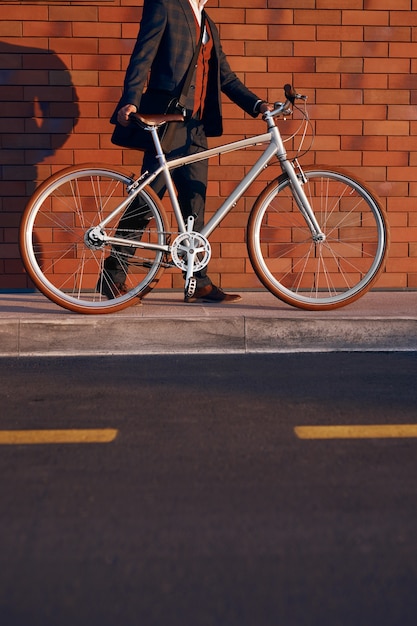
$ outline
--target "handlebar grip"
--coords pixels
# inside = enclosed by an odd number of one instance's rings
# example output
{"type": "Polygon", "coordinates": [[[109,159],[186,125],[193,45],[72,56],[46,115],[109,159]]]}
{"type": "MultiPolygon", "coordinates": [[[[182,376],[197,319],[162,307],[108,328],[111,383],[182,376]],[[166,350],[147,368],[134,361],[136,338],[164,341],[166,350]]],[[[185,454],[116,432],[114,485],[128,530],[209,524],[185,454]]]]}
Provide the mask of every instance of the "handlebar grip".
{"type": "Polygon", "coordinates": [[[284,84],[284,91],[286,99],[290,101],[292,104],[295,100],[297,95],[292,85],[288,84],[284,84]]]}
{"type": "Polygon", "coordinates": [[[284,84],[284,90],[285,96],[293,105],[296,99],[306,100],[308,98],[305,96],[297,93],[292,85],[288,84],[284,84]]]}

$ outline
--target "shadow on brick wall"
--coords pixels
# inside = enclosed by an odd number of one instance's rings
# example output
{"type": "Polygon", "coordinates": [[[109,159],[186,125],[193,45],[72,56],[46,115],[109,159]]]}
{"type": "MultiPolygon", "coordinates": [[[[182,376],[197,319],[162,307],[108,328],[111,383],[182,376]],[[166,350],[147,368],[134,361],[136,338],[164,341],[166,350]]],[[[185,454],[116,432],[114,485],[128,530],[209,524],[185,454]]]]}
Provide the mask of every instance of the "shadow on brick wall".
{"type": "Polygon", "coordinates": [[[53,51],[37,48],[14,45],[0,41],[0,248],[0,289],[22,289],[29,286],[20,258],[18,247],[18,232],[21,215],[27,201],[37,185],[39,165],[63,146],[77,123],[79,115],[78,98],[68,69],[63,62],[53,51]]]}

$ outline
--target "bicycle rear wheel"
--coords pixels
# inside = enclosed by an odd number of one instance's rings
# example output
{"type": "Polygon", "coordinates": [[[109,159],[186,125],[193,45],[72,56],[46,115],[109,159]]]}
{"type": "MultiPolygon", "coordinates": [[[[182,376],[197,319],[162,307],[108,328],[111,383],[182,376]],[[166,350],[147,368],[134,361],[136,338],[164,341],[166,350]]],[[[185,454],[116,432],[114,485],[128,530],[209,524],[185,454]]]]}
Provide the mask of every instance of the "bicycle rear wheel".
{"type": "Polygon", "coordinates": [[[325,238],[324,242],[314,242],[309,228],[294,199],[289,179],[284,174],[269,184],[256,200],[248,222],[248,252],[255,272],[266,288],[283,301],[295,307],[311,310],[325,310],[337,308],[353,302],[365,293],[376,280],[383,267],[388,247],[389,234],[384,214],[379,202],[365,184],[353,179],[349,174],[337,169],[330,170],[312,167],[305,170],[306,181],[303,187],[325,238]]]}
{"type": "MultiPolygon", "coordinates": [[[[127,188],[134,182],[129,174],[113,170],[105,166],[72,166],[57,173],[42,184],[30,199],[23,215],[20,230],[20,250],[25,267],[36,287],[56,304],[75,312],[91,314],[111,313],[129,306],[155,286],[163,269],[163,251],[115,246],[104,243],[93,246],[86,236],[87,232],[105,219],[128,195],[127,188]],[[104,261],[111,255],[112,261],[125,270],[123,290],[112,284],[108,272],[103,276],[104,261]],[[104,281],[114,297],[110,299],[102,294],[104,281]]],[[[105,226],[105,234],[161,245],[166,243],[166,216],[159,199],[148,186],[130,204],[124,214],[129,213],[129,228],[122,228],[120,213],[105,226]],[[133,226],[138,223],[136,231],[133,226]]]]}

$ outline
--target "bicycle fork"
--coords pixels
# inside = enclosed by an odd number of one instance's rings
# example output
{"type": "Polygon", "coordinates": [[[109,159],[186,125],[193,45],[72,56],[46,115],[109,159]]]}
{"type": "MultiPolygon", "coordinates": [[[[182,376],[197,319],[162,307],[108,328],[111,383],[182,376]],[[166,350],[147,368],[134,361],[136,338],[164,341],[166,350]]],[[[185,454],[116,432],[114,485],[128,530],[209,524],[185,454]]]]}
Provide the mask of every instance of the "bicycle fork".
{"type": "Polygon", "coordinates": [[[304,191],[303,186],[307,181],[307,179],[298,161],[295,161],[295,166],[286,160],[281,163],[283,171],[288,175],[294,198],[300,211],[304,218],[311,232],[314,243],[324,243],[326,236],[321,229],[310,203],[304,191]]]}

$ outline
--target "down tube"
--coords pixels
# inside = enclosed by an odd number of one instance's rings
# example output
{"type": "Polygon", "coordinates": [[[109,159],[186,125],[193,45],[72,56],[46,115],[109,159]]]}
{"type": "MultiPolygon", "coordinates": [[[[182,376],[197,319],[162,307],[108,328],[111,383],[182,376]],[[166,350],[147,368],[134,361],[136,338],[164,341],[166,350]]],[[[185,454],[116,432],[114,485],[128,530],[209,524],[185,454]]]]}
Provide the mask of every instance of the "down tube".
{"type": "Polygon", "coordinates": [[[216,212],[203,228],[201,232],[202,235],[208,238],[224,218],[237,203],[241,197],[252,183],[267,166],[269,162],[276,153],[277,149],[277,146],[271,143],[246,175],[231,194],[219,208],[216,212]]]}

